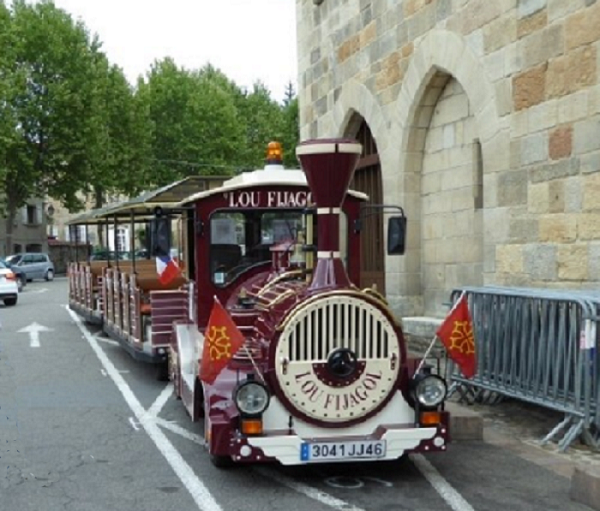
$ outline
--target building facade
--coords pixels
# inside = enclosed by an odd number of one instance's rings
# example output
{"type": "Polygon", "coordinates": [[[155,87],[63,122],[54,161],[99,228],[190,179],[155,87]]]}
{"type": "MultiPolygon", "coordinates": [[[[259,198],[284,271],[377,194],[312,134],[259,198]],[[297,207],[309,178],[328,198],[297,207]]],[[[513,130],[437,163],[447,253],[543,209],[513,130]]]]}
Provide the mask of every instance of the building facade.
{"type": "Polygon", "coordinates": [[[595,0],[297,0],[301,139],[364,134],[376,150],[375,164],[384,203],[402,205],[409,220],[406,256],[385,258],[385,290],[391,305],[400,316],[444,316],[451,290],[458,286],[492,285],[578,288],[597,287],[600,281],[600,3],[595,0]]]}
{"type": "Polygon", "coordinates": [[[13,226],[12,237],[12,245],[8,246],[6,231],[7,218],[0,218],[0,249],[4,257],[19,252],[44,252],[48,250],[47,235],[47,219],[46,204],[41,200],[32,200],[18,210],[13,226]]]}

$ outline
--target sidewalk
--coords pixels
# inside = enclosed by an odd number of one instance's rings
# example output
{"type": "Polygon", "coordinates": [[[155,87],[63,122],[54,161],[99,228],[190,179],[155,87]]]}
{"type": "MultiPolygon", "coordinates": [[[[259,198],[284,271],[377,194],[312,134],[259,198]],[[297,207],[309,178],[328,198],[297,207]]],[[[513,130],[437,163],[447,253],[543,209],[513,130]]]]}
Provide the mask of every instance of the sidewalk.
{"type": "Polygon", "coordinates": [[[588,446],[575,442],[564,452],[559,452],[556,444],[541,445],[541,440],[563,419],[561,414],[536,406],[514,400],[506,400],[494,405],[468,404],[459,404],[453,399],[449,404],[449,408],[454,415],[452,436],[456,440],[480,440],[512,451],[518,456],[571,480],[571,498],[595,510],[600,511],[600,452],[595,452],[588,446]]]}

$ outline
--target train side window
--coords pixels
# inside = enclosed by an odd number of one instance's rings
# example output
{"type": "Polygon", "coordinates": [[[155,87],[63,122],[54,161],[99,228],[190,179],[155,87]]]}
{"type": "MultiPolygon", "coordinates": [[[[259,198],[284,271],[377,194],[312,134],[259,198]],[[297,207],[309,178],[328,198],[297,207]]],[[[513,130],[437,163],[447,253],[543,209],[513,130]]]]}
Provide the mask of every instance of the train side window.
{"type": "Polygon", "coordinates": [[[239,265],[246,248],[243,230],[245,219],[243,213],[233,212],[220,212],[213,215],[211,222],[210,269],[213,282],[218,285],[226,285],[227,275],[231,270],[239,265]]]}

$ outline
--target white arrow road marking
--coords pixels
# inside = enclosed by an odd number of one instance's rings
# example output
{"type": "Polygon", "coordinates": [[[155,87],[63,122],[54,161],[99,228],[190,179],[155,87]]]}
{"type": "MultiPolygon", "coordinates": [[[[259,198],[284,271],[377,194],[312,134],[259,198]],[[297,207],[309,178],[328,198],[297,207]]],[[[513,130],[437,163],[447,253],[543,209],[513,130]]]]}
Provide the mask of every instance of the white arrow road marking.
{"type": "Polygon", "coordinates": [[[46,292],[49,290],[46,288],[42,288],[34,291],[30,291],[30,294],[41,294],[46,292]]]}
{"type": "Polygon", "coordinates": [[[162,431],[153,421],[141,421],[147,412],[133,392],[131,388],[102,349],[94,337],[85,327],[75,312],[67,308],[67,311],[82,333],[107,373],[113,381],[134,414],[135,418],[141,425],[155,445],[174,471],[190,494],[198,509],[202,511],[222,511],[221,507],[217,502],[207,487],[198,477],[162,431]]]}
{"type": "Polygon", "coordinates": [[[34,322],[27,326],[19,330],[18,329],[18,333],[28,333],[30,337],[30,347],[35,348],[40,347],[39,336],[40,332],[49,332],[53,331],[53,330],[37,323],[38,322],[34,322]]]}

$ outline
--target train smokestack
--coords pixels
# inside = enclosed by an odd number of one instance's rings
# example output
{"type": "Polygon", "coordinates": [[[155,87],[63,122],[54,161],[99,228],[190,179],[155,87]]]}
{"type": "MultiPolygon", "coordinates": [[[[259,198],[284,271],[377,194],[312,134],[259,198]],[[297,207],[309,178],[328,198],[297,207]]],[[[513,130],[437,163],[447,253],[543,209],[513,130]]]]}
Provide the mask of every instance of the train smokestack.
{"type": "Polygon", "coordinates": [[[313,290],[349,286],[350,282],[342,261],[340,251],[340,234],[339,219],[342,203],[352,178],[363,147],[356,140],[342,139],[318,139],[301,142],[296,149],[297,156],[306,175],[317,210],[318,222],[317,262],[309,289],[313,290]]]}

